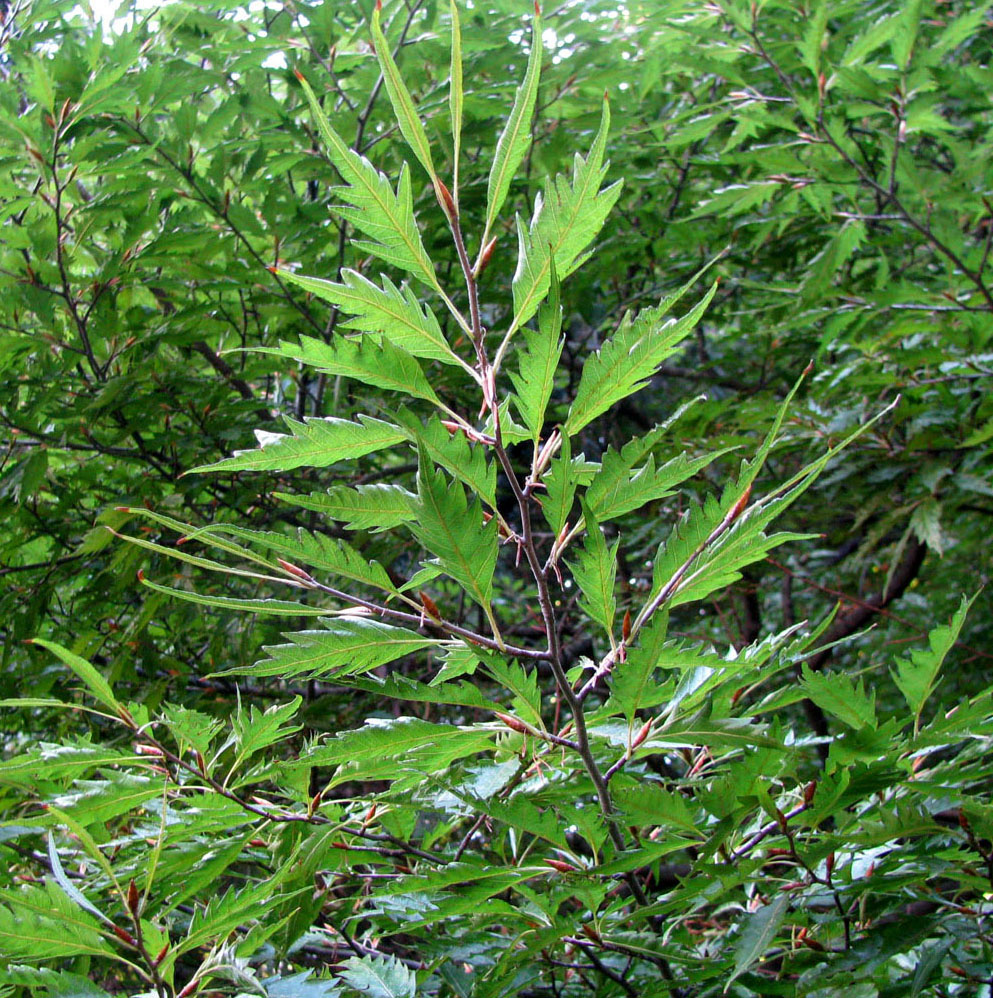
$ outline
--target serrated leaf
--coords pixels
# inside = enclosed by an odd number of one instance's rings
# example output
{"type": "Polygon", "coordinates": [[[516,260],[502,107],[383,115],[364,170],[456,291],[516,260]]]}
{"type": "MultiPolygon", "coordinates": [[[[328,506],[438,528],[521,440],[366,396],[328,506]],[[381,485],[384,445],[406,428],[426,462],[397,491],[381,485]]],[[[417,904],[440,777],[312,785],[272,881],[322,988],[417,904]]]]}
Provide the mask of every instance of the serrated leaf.
{"type": "Polygon", "coordinates": [[[240,708],[231,715],[231,723],[235,746],[238,750],[236,764],[246,759],[264,748],[301,730],[302,724],[293,725],[285,723],[295,716],[302,702],[302,698],[298,695],[285,705],[275,704],[262,711],[253,705],[249,705],[248,709],[240,708]]]}
{"type": "Polygon", "coordinates": [[[148,801],[162,796],[164,779],[107,769],[99,780],[77,780],[73,785],[72,790],[51,799],[48,804],[67,813],[75,820],[84,826],[105,822],[139,808],[148,801]]]}
{"type": "Polygon", "coordinates": [[[660,365],[676,350],[681,342],[694,328],[715,294],[717,286],[716,281],[702,300],[680,319],[663,322],[664,317],[694,283],[696,278],[655,308],[643,311],[633,319],[626,317],[620,328],[598,351],[587,358],[563,431],[571,436],[618,402],[644,387],[660,365]]]}
{"type": "Polygon", "coordinates": [[[576,491],[580,485],[589,483],[599,466],[586,460],[582,453],[575,458],[571,458],[571,444],[568,437],[563,437],[559,454],[552,459],[542,479],[545,489],[540,501],[543,515],[556,537],[561,533],[567,522],[574,503],[576,491]]]}
{"type": "Polygon", "coordinates": [[[383,275],[381,288],[357,272],[347,268],[341,271],[342,283],[298,275],[290,271],[279,270],[284,279],[301,287],[353,317],[346,322],[339,324],[339,328],[382,334],[387,340],[413,356],[455,365],[463,363],[450,347],[433,312],[421,305],[410,286],[399,288],[383,275]]]}
{"type": "Polygon", "coordinates": [[[623,712],[631,723],[638,710],[654,701],[650,692],[657,686],[653,678],[656,670],[660,667],[662,652],[666,642],[667,624],[665,615],[660,615],[638,633],[638,642],[627,650],[625,660],[615,664],[609,680],[611,693],[608,709],[623,712]]]}
{"type": "Polygon", "coordinates": [[[450,432],[437,416],[425,421],[415,413],[404,410],[395,414],[396,422],[408,431],[410,441],[425,452],[432,463],[445,469],[462,482],[477,496],[481,498],[493,509],[496,505],[496,462],[487,460],[485,447],[469,443],[464,434],[450,432]]]}
{"type": "Polygon", "coordinates": [[[460,584],[469,596],[489,614],[492,590],[492,580],[498,552],[497,523],[494,517],[485,523],[479,501],[468,503],[462,485],[457,482],[447,482],[443,473],[436,470],[422,443],[419,447],[419,466],[417,476],[419,502],[417,518],[409,526],[417,539],[438,561],[444,572],[460,584]]]}
{"type": "Polygon", "coordinates": [[[674,494],[675,488],[732,448],[722,448],[693,459],[684,452],[657,468],[654,455],[644,453],[660,435],[660,427],[643,437],[632,440],[619,453],[610,447],[603,456],[601,467],[586,492],[585,499],[598,522],[605,522],[637,509],[648,503],[662,499],[674,494]],[[634,467],[642,461],[641,467],[634,467]]]}
{"type": "Polygon", "coordinates": [[[291,433],[281,434],[259,429],[254,432],[260,445],[258,450],[235,451],[233,457],[191,469],[191,474],[211,471],[284,471],[302,467],[326,467],[345,460],[352,460],[403,441],[405,435],[391,424],[361,414],[357,422],[331,417],[314,417],[299,421],[284,416],[291,433]]]}
{"type": "Polygon", "coordinates": [[[518,217],[518,265],[513,279],[514,317],[506,339],[531,318],[550,286],[552,259],[560,279],[567,277],[586,259],[586,250],[598,233],[620,193],[620,181],[601,191],[606,169],[603,159],[610,122],[609,104],[605,99],[601,126],[586,158],[576,154],[571,182],[563,176],[558,176],[546,183],[543,194],[536,197],[534,213],[527,228],[518,217]]]}
{"type": "Polygon", "coordinates": [[[329,766],[341,763],[360,762],[381,759],[393,759],[411,754],[428,747],[440,747],[449,742],[458,755],[472,754],[492,746],[494,730],[429,722],[413,717],[394,718],[369,718],[363,727],[344,732],[314,747],[298,760],[309,766],[329,766]]]}
{"type": "Polygon", "coordinates": [[[54,833],[50,831],[48,835],[48,850],[49,862],[54,876],[58,885],[70,900],[86,911],[95,916],[100,920],[112,924],[110,919],[85,897],[79,889],[68,879],[61,862],[55,840],[54,833]]]}
{"type": "Polygon", "coordinates": [[[536,4],[535,13],[532,22],[531,49],[523,82],[517,89],[513,106],[496,144],[487,185],[487,209],[484,233],[481,243],[485,246],[505,201],[511,182],[526,154],[531,142],[531,127],[539,84],[542,54],[542,34],[540,13],[536,4]]]}
{"type": "Polygon", "coordinates": [[[393,956],[376,957],[364,956],[351,958],[343,964],[341,976],[348,986],[367,998],[416,998],[416,975],[393,956]]]}
{"type": "Polygon", "coordinates": [[[537,331],[525,328],[523,332],[527,349],[519,351],[519,370],[510,374],[516,393],[515,404],[535,443],[539,440],[546,410],[554,388],[554,379],[564,344],[561,337],[562,315],[559,284],[553,258],[551,262],[551,277],[549,295],[540,308],[537,331]]]}
{"type": "Polygon", "coordinates": [[[945,658],[958,639],[967,614],[977,596],[970,599],[963,598],[950,623],[932,629],[928,634],[929,649],[912,649],[909,659],[895,659],[896,670],[891,670],[892,678],[907,702],[915,719],[915,734],[919,726],[921,712],[934,687],[937,677],[945,658]]]}
{"type": "Polygon", "coordinates": [[[735,944],[734,959],[734,968],[724,987],[725,994],[732,982],[757,962],[771,945],[788,911],[791,897],[787,894],[779,894],[768,904],[747,916],[745,923],[735,944]]]}
{"type": "Polygon", "coordinates": [[[0,957],[10,960],[42,960],[89,956],[116,957],[114,950],[98,931],[98,923],[87,913],[83,912],[53,887],[43,888],[31,887],[0,892],[0,957]]]}
{"type": "Polygon", "coordinates": [[[323,139],[329,156],[348,187],[336,189],[337,196],[351,206],[339,210],[339,214],[372,240],[359,244],[388,263],[412,274],[436,290],[440,289],[431,261],[425,250],[414,218],[409,172],[404,164],[395,193],[386,177],[373,167],[368,160],[351,149],[331,126],[309,84],[301,77],[301,83],[323,139]]]}
{"type": "Polygon", "coordinates": [[[312,493],[307,497],[278,492],[274,493],[275,498],[319,513],[331,519],[344,521],[347,529],[379,531],[388,529],[410,521],[416,516],[417,495],[399,485],[391,484],[366,484],[354,488],[342,485],[332,487],[325,493],[312,493]]]}
{"type": "Polygon", "coordinates": [[[342,675],[368,671],[409,654],[440,643],[438,639],[424,637],[414,632],[365,617],[348,615],[322,620],[325,629],[296,632],[285,635],[292,643],[265,647],[270,657],[252,665],[243,665],[217,673],[223,675],[282,676],[286,678],[302,675],[316,677],[329,674],[342,675]]]}
{"type": "Polygon", "coordinates": [[[312,606],[295,601],[272,599],[255,599],[209,595],[190,590],[167,586],[142,577],[141,584],[151,590],[172,598],[200,605],[259,614],[263,616],[281,616],[285,617],[316,616],[327,615],[328,607],[312,606]]]}
{"type": "Polygon", "coordinates": [[[433,164],[430,146],[426,133],[409,92],[406,88],[381,27],[381,4],[377,3],[373,10],[371,26],[375,51],[381,68],[383,78],[401,133],[433,181],[437,175],[433,164]]]}
{"type": "Polygon", "coordinates": [[[368,560],[357,550],[345,541],[320,533],[312,533],[299,527],[295,534],[286,535],[271,531],[256,531],[224,524],[216,526],[215,532],[229,534],[260,547],[296,565],[324,570],[340,577],[394,594],[396,589],[385,569],[379,562],[368,560]]]}
{"type": "Polygon", "coordinates": [[[576,560],[568,563],[575,582],[581,593],[579,606],[590,618],[602,627],[613,645],[613,633],[616,604],[615,592],[617,568],[617,555],[620,539],[608,546],[598,523],[586,502],[581,500],[586,528],[585,543],[576,560]]]}
{"type": "Polygon", "coordinates": [[[348,377],[372,386],[426,400],[438,405],[438,399],[418,361],[409,353],[385,339],[370,334],[357,339],[337,337],[329,344],[313,337],[301,336],[298,345],[283,340],[278,348],[257,348],[256,352],[288,357],[331,375],[348,377]]]}
{"type": "Polygon", "coordinates": [[[340,986],[336,981],[329,979],[316,979],[312,977],[311,972],[306,970],[297,974],[284,977],[279,975],[262,980],[261,983],[268,998],[336,998],[341,992],[340,986]]]}
{"type": "Polygon", "coordinates": [[[839,673],[814,672],[804,663],[800,685],[806,697],[853,729],[858,730],[867,727],[876,728],[875,702],[875,691],[866,693],[864,678],[859,678],[857,685],[849,676],[839,673]]]}
{"type": "Polygon", "coordinates": [[[15,965],[0,970],[0,984],[10,984],[28,988],[31,995],[47,998],[110,998],[108,993],[86,977],[78,974],[46,968],[15,965]]]}

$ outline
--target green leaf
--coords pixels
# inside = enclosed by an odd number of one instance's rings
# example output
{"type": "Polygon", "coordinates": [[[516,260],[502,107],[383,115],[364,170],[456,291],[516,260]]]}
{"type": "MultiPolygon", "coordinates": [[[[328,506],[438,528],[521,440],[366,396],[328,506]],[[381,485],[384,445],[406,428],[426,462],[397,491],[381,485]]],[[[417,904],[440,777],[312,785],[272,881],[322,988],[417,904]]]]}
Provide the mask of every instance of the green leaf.
{"type": "Polygon", "coordinates": [[[119,716],[126,716],[125,708],[115,697],[110,686],[94,666],[80,656],[53,642],[38,638],[32,638],[31,643],[46,649],[60,659],[83,682],[98,701],[119,716]]]}
{"type": "Polygon", "coordinates": [[[417,518],[409,525],[415,536],[433,556],[437,557],[442,570],[460,584],[469,596],[489,614],[492,594],[492,580],[498,552],[497,523],[494,517],[485,523],[479,501],[468,503],[463,487],[457,482],[448,483],[443,473],[437,470],[424,446],[420,444],[417,480],[419,501],[417,518]]]}
{"type": "Polygon", "coordinates": [[[696,458],[691,458],[684,452],[657,468],[654,455],[645,453],[666,429],[663,425],[641,438],[635,438],[623,447],[620,453],[610,447],[604,455],[601,467],[586,492],[585,499],[598,522],[605,522],[637,509],[650,502],[659,500],[674,494],[675,488],[732,448],[715,450],[696,458]],[[633,467],[643,461],[640,467],[633,467]]]}
{"type": "Polygon", "coordinates": [[[663,323],[664,317],[695,282],[695,278],[656,308],[643,311],[634,319],[627,315],[619,329],[599,351],[587,358],[563,432],[571,436],[618,402],[644,387],[660,365],[675,352],[681,342],[694,328],[716,292],[716,281],[702,300],[680,319],[663,323]]]}
{"type": "Polygon", "coordinates": [[[386,177],[374,168],[368,160],[351,149],[331,126],[313,91],[305,79],[299,77],[330,158],[348,187],[338,189],[337,194],[350,206],[338,209],[339,214],[372,240],[356,242],[388,263],[412,274],[436,290],[440,290],[432,263],[425,250],[414,218],[409,173],[404,165],[395,193],[386,177]]]}
{"type": "Polygon", "coordinates": [[[49,831],[48,838],[48,855],[53,875],[58,885],[70,900],[86,911],[95,916],[101,921],[112,924],[111,920],[83,895],[81,891],[68,879],[61,862],[55,840],[54,832],[49,831]]]}
{"type": "Polygon", "coordinates": [[[329,345],[314,337],[301,336],[299,344],[283,341],[278,348],[258,348],[256,352],[285,356],[329,374],[352,378],[362,383],[426,400],[439,405],[438,399],[417,360],[406,351],[383,338],[368,335],[357,339],[336,337],[329,345]]]}
{"type": "Polygon", "coordinates": [[[167,586],[142,576],[140,580],[142,585],[149,589],[169,597],[200,605],[259,614],[265,616],[288,616],[292,617],[309,616],[322,616],[328,613],[327,607],[311,606],[295,601],[272,599],[257,599],[230,597],[205,594],[190,590],[167,586]]]}
{"type": "Polygon", "coordinates": [[[543,194],[538,195],[530,224],[526,229],[519,217],[517,223],[519,248],[517,269],[513,279],[514,317],[500,352],[502,353],[512,334],[532,317],[550,285],[553,259],[560,280],[568,276],[588,257],[587,247],[598,233],[620,193],[620,181],[601,191],[606,168],[603,160],[610,123],[609,104],[605,99],[600,129],[586,158],[576,153],[572,180],[559,176],[546,183],[543,194]]]}
{"type": "Polygon", "coordinates": [[[542,479],[545,489],[544,496],[540,499],[543,515],[557,538],[561,534],[567,522],[572,509],[577,488],[583,484],[588,484],[599,466],[587,461],[583,454],[571,459],[571,445],[568,436],[563,436],[559,454],[552,459],[542,479]]]}
{"type": "Polygon", "coordinates": [[[451,28],[451,46],[449,96],[449,107],[453,141],[453,178],[452,193],[458,204],[460,185],[461,141],[464,95],[462,56],[462,40],[459,10],[456,0],[450,0],[449,9],[451,28]]]}
{"type": "Polygon", "coordinates": [[[341,272],[342,283],[298,275],[290,271],[280,270],[280,276],[339,308],[353,318],[338,327],[382,334],[388,341],[415,357],[456,365],[464,364],[450,347],[433,312],[421,305],[410,286],[399,288],[386,277],[382,277],[382,288],[353,270],[345,269],[341,272]]]}
{"type": "Polygon", "coordinates": [[[450,742],[459,755],[475,753],[491,747],[495,732],[489,729],[434,723],[411,717],[394,718],[369,718],[363,727],[343,732],[308,751],[299,761],[309,766],[324,766],[404,757],[428,748],[440,748],[450,742]]]}
{"type": "Polygon", "coordinates": [[[957,640],[968,612],[977,596],[967,599],[963,598],[950,623],[932,629],[928,635],[929,649],[912,649],[909,659],[895,659],[896,671],[890,670],[895,683],[907,702],[915,719],[915,735],[919,726],[921,712],[934,687],[943,662],[957,640]]]}
{"type": "Polygon", "coordinates": [[[237,757],[232,769],[255,753],[302,730],[302,724],[289,725],[285,723],[295,716],[302,702],[302,698],[298,695],[285,705],[275,704],[262,711],[250,704],[247,710],[240,708],[231,715],[232,732],[237,750],[237,757]]]}
{"type": "Polygon", "coordinates": [[[616,601],[615,591],[617,568],[617,554],[620,538],[608,547],[600,528],[588,505],[581,499],[586,527],[585,542],[577,560],[568,564],[581,594],[579,606],[594,621],[602,627],[610,639],[612,646],[616,601]]]}
{"type": "Polygon", "coordinates": [[[396,958],[392,956],[378,957],[364,956],[351,958],[343,964],[341,976],[348,986],[367,998],[416,998],[416,976],[396,958]]]}
{"type": "Polygon", "coordinates": [[[260,982],[268,998],[337,998],[342,990],[336,981],[328,979],[316,979],[311,976],[311,972],[306,970],[286,977],[278,975],[264,979],[260,982]]]}
{"type": "Polygon", "coordinates": [[[190,473],[202,473],[208,471],[285,471],[300,467],[327,467],[341,461],[352,460],[403,441],[405,435],[392,424],[361,414],[357,422],[332,417],[306,418],[301,422],[284,416],[291,433],[283,434],[257,429],[255,433],[260,446],[258,450],[235,451],[234,456],[214,463],[193,468],[190,473]]]}
{"type": "Polygon", "coordinates": [[[375,51],[382,71],[384,81],[401,133],[433,181],[437,178],[427,136],[410,94],[404,83],[381,27],[381,3],[377,2],[373,10],[371,26],[375,51]]]}
{"type": "Polygon", "coordinates": [[[365,484],[353,488],[343,485],[330,487],[326,493],[312,493],[307,497],[278,492],[274,493],[275,498],[322,514],[330,519],[344,521],[347,529],[379,531],[388,529],[410,521],[416,516],[417,496],[400,485],[392,484],[365,484]]]}
{"type": "Polygon", "coordinates": [[[298,566],[304,565],[329,572],[346,579],[394,594],[396,590],[386,570],[379,562],[367,560],[358,550],[346,542],[322,533],[312,533],[299,527],[295,534],[286,535],[270,531],[256,531],[225,524],[219,524],[214,527],[216,533],[229,534],[262,548],[298,566]]]}
{"type": "Polygon", "coordinates": [[[804,663],[800,685],[806,697],[853,729],[859,730],[865,727],[876,728],[875,691],[867,694],[863,677],[856,683],[848,676],[838,673],[814,672],[804,663]]]}
{"type": "Polygon", "coordinates": [[[0,895],[0,955],[10,960],[29,960],[33,963],[40,960],[62,959],[80,956],[100,956],[113,959],[116,955],[112,947],[99,932],[98,923],[92,916],[77,907],[51,884],[45,888],[34,887],[3,891],[0,895]]]}
{"type": "Polygon", "coordinates": [[[725,993],[736,979],[758,961],[773,942],[789,908],[790,898],[789,894],[781,893],[769,903],[748,916],[735,945],[734,958],[734,968],[724,987],[725,993]]]}
{"type": "Polygon", "coordinates": [[[477,444],[470,444],[464,434],[457,431],[453,434],[436,416],[426,421],[415,413],[405,410],[395,414],[395,420],[409,431],[409,440],[426,453],[432,463],[448,471],[491,507],[496,509],[496,462],[487,460],[486,448],[477,444]]]}
{"type": "Polygon", "coordinates": [[[260,676],[282,676],[286,678],[302,675],[315,677],[331,674],[341,676],[370,670],[422,649],[440,644],[439,639],[423,637],[414,632],[366,617],[354,616],[340,616],[323,620],[324,629],[303,631],[287,634],[291,644],[264,647],[270,657],[253,665],[241,665],[215,674],[220,675],[238,674],[260,676]]]}
{"type": "Polygon", "coordinates": [[[47,968],[14,965],[0,971],[0,984],[11,984],[26,988],[31,995],[47,998],[110,998],[109,994],[86,977],[81,975],[47,968]]]}
{"type": "Polygon", "coordinates": [[[537,331],[524,328],[526,350],[519,351],[519,370],[510,374],[516,393],[515,404],[535,443],[539,440],[548,404],[554,388],[554,379],[565,341],[561,338],[562,316],[559,281],[552,258],[549,296],[539,310],[537,331]]]}
{"type": "Polygon", "coordinates": [[[488,243],[489,236],[503,206],[512,180],[525,156],[531,143],[531,128],[538,91],[542,56],[542,30],[540,13],[536,4],[532,22],[531,49],[524,80],[517,90],[513,106],[497,142],[493,157],[487,185],[487,208],[482,247],[488,243]]]}

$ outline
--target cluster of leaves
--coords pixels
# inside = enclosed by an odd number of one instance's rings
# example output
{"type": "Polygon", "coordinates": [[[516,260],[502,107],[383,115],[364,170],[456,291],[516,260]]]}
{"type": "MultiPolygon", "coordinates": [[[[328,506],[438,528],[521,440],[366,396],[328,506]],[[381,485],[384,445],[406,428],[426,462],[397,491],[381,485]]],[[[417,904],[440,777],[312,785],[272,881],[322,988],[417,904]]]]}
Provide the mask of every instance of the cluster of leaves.
{"type": "Polygon", "coordinates": [[[631,1],[621,8],[589,1],[525,23],[509,1],[484,14],[429,4],[296,4],[258,14],[176,5],[103,34],[74,27],[72,2],[7,10],[4,111],[3,372],[15,389],[0,415],[10,434],[1,481],[4,573],[31,581],[7,593],[3,677],[18,720],[0,769],[0,845],[12,875],[0,883],[0,988],[10,995],[280,995],[971,994],[993,974],[986,896],[993,884],[989,741],[993,702],[964,669],[944,684],[962,698],[942,707],[935,692],[967,620],[960,564],[974,558],[991,489],[987,400],[975,390],[987,371],[989,245],[985,9],[938,15],[924,5],[714,3],[703,10],[631,1]],[[839,648],[876,616],[903,625],[886,607],[915,590],[922,618],[947,620],[902,659],[868,636],[839,648]],[[588,58],[608,22],[614,30],[609,61],[588,58]],[[194,696],[183,685],[198,661],[214,674],[194,696]],[[856,594],[832,614],[822,608],[841,588],[856,594]],[[258,449],[233,451],[257,424],[258,449]],[[140,564],[146,600],[130,591],[140,564]]]}

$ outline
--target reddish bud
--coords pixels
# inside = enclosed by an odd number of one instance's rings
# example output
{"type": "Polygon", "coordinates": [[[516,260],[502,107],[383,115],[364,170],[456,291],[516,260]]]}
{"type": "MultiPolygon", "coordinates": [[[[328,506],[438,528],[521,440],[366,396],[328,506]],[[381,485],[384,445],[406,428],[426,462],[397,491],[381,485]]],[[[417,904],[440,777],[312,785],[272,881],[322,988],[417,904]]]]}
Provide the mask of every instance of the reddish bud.
{"type": "Polygon", "coordinates": [[[367,825],[375,818],[378,809],[376,803],[373,803],[368,809],[363,818],[363,826],[367,825]]]}
{"type": "Polygon", "coordinates": [[[458,219],[458,211],[453,196],[444,183],[440,178],[436,178],[434,183],[437,198],[450,221],[454,224],[458,219]]]}
{"type": "Polygon", "coordinates": [[[631,745],[632,750],[638,747],[646,740],[652,729],[654,722],[654,718],[650,718],[633,738],[631,745]]]}
{"type": "Polygon", "coordinates": [[[137,573],[137,577],[139,582],[144,582],[145,578],[143,569],[139,569],[137,573]]]}
{"type": "Polygon", "coordinates": [[[747,506],[751,496],[752,488],[750,484],[746,489],[744,493],[736,502],[730,513],[729,519],[733,522],[743,513],[747,506]]]}
{"type": "Polygon", "coordinates": [[[318,791],[310,800],[308,804],[308,816],[312,816],[319,808],[322,802],[323,796],[323,791],[318,791]]]}
{"type": "Polygon", "coordinates": [[[293,71],[295,76],[299,81],[303,82],[305,79],[302,73],[298,68],[294,67],[293,71]]]}
{"type": "Polygon", "coordinates": [[[277,558],[278,562],[283,569],[299,580],[309,585],[316,585],[315,580],[304,570],[281,558],[277,558]]]}
{"type": "Polygon", "coordinates": [[[631,619],[630,610],[626,610],[622,622],[622,637],[625,642],[630,638],[631,630],[631,619]]]}
{"type": "Polygon", "coordinates": [[[826,874],[826,879],[830,882],[835,864],[836,857],[834,852],[830,852],[826,858],[825,864],[826,874]]]}
{"type": "Polygon", "coordinates": [[[804,803],[809,806],[813,801],[817,788],[817,780],[811,780],[804,789],[804,796],[803,794],[804,803]]]}
{"type": "Polygon", "coordinates": [[[131,879],[127,891],[127,904],[129,911],[137,917],[140,903],[140,896],[133,877],[131,879]]]}
{"type": "Polygon", "coordinates": [[[602,938],[600,934],[596,929],[595,926],[590,923],[582,923],[580,928],[584,935],[585,935],[592,940],[599,943],[602,938]]]}
{"type": "Polygon", "coordinates": [[[128,932],[124,929],[116,925],[112,927],[115,935],[121,940],[129,946],[136,947],[137,945],[135,938],[128,932]]]}
{"type": "Polygon", "coordinates": [[[153,961],[154,965],[159,965],[166,955],[169,949],[169,942],[167,941],[163,946],[159,952],[155,957],[153,961]]]}
{"type": "Polygon", "coordinates": [[[475,270],[475,277],[478,278],[490,263],[498,237],[494,236],[481,251],[475,270]]]}
{"type": "Polygon", "coordinates": [[[524,734],[533,733],[531,729],[523,722],[519,719],[511,715],[499,712],[494,712],[496,717],[501,721],[509,728],[517,732],[524,734]]]}
{"type": "Polygon", "coordinates": [[[441,620],[441,616],[437,606],[431,597],[427,595],[424,591],[419,591],[419,598],[424,609],[429,616],[436,620],[441,620]]]}
{"type": "Polygon", "coordinates": [[[538,0],[535,0],[534,5],[535,16],[540,18],[541,13],[541,9],[538,0]]]}
{"type": "Polygon", "coordinates": [[[547,858],[543,861],[546,865],[559,872],[566,873],[572,873],[576,872],[576,868],[567,862],[553,859],[547,858]]]}

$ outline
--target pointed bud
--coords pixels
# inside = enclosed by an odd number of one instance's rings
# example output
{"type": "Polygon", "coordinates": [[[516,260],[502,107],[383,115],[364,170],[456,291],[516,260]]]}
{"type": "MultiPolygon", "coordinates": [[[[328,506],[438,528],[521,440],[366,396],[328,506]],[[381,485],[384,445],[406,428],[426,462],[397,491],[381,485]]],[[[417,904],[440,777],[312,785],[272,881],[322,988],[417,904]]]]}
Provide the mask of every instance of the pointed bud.
{"type": "Polygon", "coordinates": [[[631,618],[630,611],[629,609],[625,611],[622,623],[622,638],[626,643],[630,637],[631,631],[631,618]]]}
{"type": "Polygon", "coordinates": [[[130,912],[137,918],[140,902],[140,896],[133,877],[131,879],[127,891],[127,905],[130,912]]]}
{"type": "Polygon", "coordinates": [[[154,965],[159,965],[165,957],[169,949],[170,943],[167,941],[153,960],[154,965]]]}
{"type": "Polygon", "coordinates": [[[300,581],[311,586],[316,586],[316,581],[306,571],[281,558],[277,558],[277,561],[284,570],[300,581]]]}
{"type": "Polygon", "coordinates": [[[573,873],[577,872],[576,868],[570,864],[560,860],[547,858],[543,861],[546,865],[559,872],[566,873],[573,873]]]}
{"type": "Polygon", "coordinates": [[[309,817],[313,816],[321,806],[323,795],[323,791],[317,791],[308,803],[308,808],[307,813],[309,817]]]}
{"type": "Polygon", "coordinates": [[[809,806],[813,801],[818,785],[816,780],[811,780],[804,789],[804,803],[809,806]]]}
{"type": "Polygon", "coordinates": [[[431,597],[423,591],[419,591],[419,597],[422,605],[428,616],[436,620],[441,620],[441,616],[437,606],[431,597]]]}
{"type": "Polygon", "coordinates": [[[652,729],[655,718],[650,718],[642,727],[632,740],[631,745],[632,750],[638,747],[646,740],[652,729]]]}
{"type": "Polygon", "coordinates": [[[494,715],[510,729],[523,734],[540,737],[539,732],[525,722],[518,718],[511,715],[499,712],[494,712],[494,715]]]}
{"type": "Polygon", "coordinates": [[[116,925],[112,927],[115,935],[121,940],[129,946],[136,947],[137,945],[135,938],[128,932],[122,928],[116,925]]]}
{"type": "Polygon", "coordinates": [[[305,78],[303,74],[299,68],[294,67],[293,72],[298,81],[304,82],[305,78]]]}
{"type": "Polygon", "coordinates": [[[830,882],[831,880],[836,858],[836,854],[832,851],[826,858],[825,862],[826,874],[826,879],[830,882]]]}
{"type": "Polygon", "coordinates": [[[498,237],[494,235],[481,252],[474,271],[474,276],[478,279],[490,263],[498,237]]]}
{"type": "Polygon", "coordinates": [[[753,487],[749,485],[742,496],[737,500],[729,515],[729,520],[732,522],[739,518],[746,508],[750,499],[753,487]]]}
{"type": "Polygon", "coordinates": [[[434,182],[436,196],[439,202],[453,226],[458,220],[458,210],[452,195],[445,184],[440,178],[436,178],[434,182]]]}

